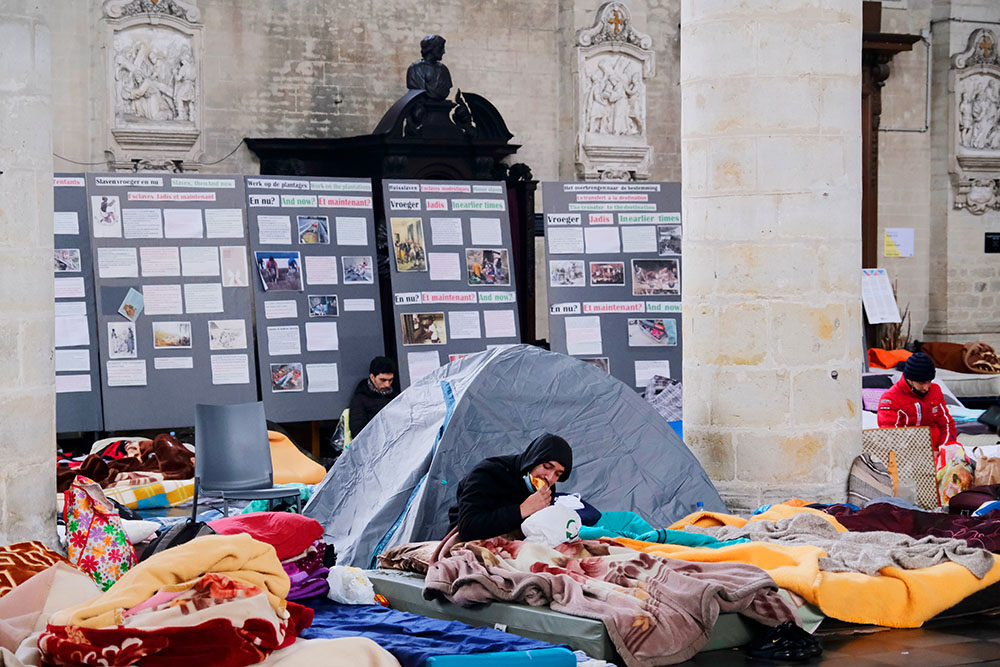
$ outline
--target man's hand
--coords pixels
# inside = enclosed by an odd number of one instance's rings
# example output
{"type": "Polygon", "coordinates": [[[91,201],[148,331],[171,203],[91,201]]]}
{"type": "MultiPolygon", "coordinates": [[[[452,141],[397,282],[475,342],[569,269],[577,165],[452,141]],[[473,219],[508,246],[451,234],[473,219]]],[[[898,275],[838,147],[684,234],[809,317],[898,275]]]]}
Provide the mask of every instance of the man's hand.
{"type": "Polygon", "coordinates": [[[552,493],[551,489],[548,485],[544,485],[537,491],[529,496],[520,506],[520,512],[523,519],[550,505],[552,498],[552,493]]]}

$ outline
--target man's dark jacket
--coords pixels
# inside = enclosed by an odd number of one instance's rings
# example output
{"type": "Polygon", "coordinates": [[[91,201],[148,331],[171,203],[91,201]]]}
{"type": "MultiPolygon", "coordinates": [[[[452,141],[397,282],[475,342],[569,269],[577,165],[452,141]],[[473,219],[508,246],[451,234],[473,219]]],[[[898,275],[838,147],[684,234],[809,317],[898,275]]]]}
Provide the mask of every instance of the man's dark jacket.
{"type": "Polygon", "coordinates": [[[516,530],[522,522],[520,505],[533,491],[528,488],[524,476],[537,465],[549,461],[557,461],[566,468],[558,481],[565,481],[569,477],[572,467],[572,450],[566,441],[560,437],[546,433],[535,439],[522,454],[493,457],[483,460],[457,485],[457,505],[449,509],[449,519],[453,527],[457,525],[460,539],[465,540],[488,539],[516,530]]]}
{"type": "Polygon", "coordinates": [[[374,417],[381,410],[399,394],[393,387],[393,391],[385,395],[378,393],[369,387],[369,379],[364,379],[358,385],[349,404],[349,424],[352,437],[357,437],[361,431],[374,417]]]}

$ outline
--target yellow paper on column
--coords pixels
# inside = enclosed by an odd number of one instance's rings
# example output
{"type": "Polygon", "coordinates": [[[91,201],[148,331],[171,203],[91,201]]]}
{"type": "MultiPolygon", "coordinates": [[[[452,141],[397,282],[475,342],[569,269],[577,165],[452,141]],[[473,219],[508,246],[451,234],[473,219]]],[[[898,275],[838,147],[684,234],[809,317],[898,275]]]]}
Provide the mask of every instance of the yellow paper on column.
{"type": "Polygon", "coordinates": [[[903,257],[903,255],[898,247],[891,237],[889,233],[885,231],[884,236],[884,257],[903,257]]]}

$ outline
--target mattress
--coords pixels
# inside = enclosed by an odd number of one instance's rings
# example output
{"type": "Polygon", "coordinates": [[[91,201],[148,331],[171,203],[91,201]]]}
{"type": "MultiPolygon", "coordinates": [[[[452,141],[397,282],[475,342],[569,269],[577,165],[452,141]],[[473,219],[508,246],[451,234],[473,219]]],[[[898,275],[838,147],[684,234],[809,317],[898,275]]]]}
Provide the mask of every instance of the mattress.
{"type": "MultiPolygon", "coordinates": [[[[427,601],[422,596],[424,577],[418,574],[392,570],[372,570],[366,572],[378,594],[382,595],[389,601],[392,608],[432,618],[460,621],[475,626],[488,626],[526,637],[556,644],[565,644],[592,657],[612,662],[619,659],[602,621],[573,616],[554,611],[547,607],[537,607],[501,602],[495,602],[475,608],[465,608],[440,600],[427,601]]],[[[746,644],[759,633],[760,626],[738,614],[728,613],[720,615],[710,639],[703,651],[731,648],[746,644]]],[[[806,628],[812,630],[824,617],[807,607],[798,609],[806,628]]]]}
{"type": "Polygon", "coordinates": [[[941,369],[937,369],[935,381],[943,382],[958,398],[1000,397],[1000,375],[991,375],[962,373],[941,369]]]}

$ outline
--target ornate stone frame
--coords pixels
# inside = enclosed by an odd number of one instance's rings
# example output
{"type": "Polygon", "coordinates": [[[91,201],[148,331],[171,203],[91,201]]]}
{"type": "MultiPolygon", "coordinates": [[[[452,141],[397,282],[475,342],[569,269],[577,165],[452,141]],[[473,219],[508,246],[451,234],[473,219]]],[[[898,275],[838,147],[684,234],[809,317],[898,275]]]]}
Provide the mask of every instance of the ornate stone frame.
{"type": "MultiPolygon", "coordinates": [[[[963,114],[969,119],[971,102],[963,99],[966,94],[971,94],[975,86],[983,82],[991,83],[1000,93],[1000,52],[995,32],[986,28],[979,28],[970,34],[966,47],[963,51],[952,56],[949,77],[950,115],[949,125],[951,153],[951,171],[954,190],[954,208],[966,210],[976,215],[981,215],[990,209],[1000,210],[1000,148],[975,148],[964,144],[962,140],[963,114]]],[[[1000,133],[1000,113],[993,127],[1000,133]]]]}
{"type": "Polygon", "coordinates": [[[111,158],[109,162],[114,170],[152,169],[157,170],[175,170],[177,161],[183,161],[183,171],[197,171],[203,151],[203,90],[204,86],[201,12],[190,0],[105,0],[103,4],[102,32],[106,94],[104,98],[106,107],[100,116],[103,120],[103,131],[111,158]],[[117,113],[116,52],[115,46],[119,37],[138,31],[172,31],[166,35],[180,35],[190,49],[196,74],[190,121],[177,119],[130,121],[117,113]]]}
{"type": "Polygon", "coordinates": [[[592,27],[578,30],[576,52],[577,99],[576,104],[577,113],[576,166],[578,177],[587,180],[648,180],[654,149],[648,143],[646,127],[646,103],[645,86],[655,73],[655,52],[651,50],[652,38],[633,28],[630,9],[622,1],[605,2],[598,10],[596,19],[592,27]],[[610,55],[619,55],[632,60],[642,77],[641,115],[643,120],[641,130],[636,134],[607,134],[588,131],[588,101],[589,63],[602,59],[610,55]]]}

